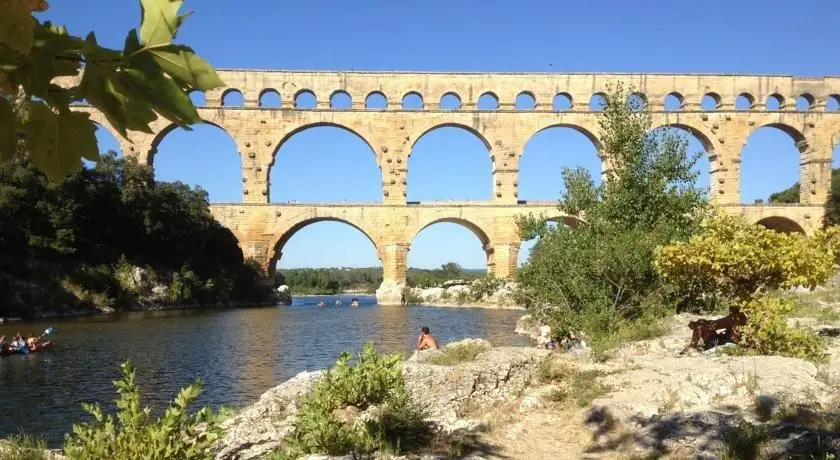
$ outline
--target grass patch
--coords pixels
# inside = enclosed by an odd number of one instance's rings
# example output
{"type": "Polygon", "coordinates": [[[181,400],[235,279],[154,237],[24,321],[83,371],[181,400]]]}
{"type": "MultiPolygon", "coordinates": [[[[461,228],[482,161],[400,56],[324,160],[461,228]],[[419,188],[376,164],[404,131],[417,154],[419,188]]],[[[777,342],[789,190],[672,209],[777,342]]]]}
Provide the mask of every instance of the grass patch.
{"type": "Polygon", "coordinates": [[[823,292],[813,292],[794,296],[794,307],[787,317],[813,318],[824,324],[830,324],[840,322],[840,293],[833,289],[830,296],[823,292]],[[832,300],[826,300],[828,296],[832,300]]]}
{"type": "Polygon", "coordinates": [[[763,444],[767,442],[769,435],[766,428],[761,425],[755,425],[745,422],[741,422],[738,426],[733,428],[726,433],[724,437],[725,449],[721,456],[721,460],[747,460],[756,459],[760,456],[763,444]]]}
{"type": "Polygon", "coordinates": [[[632,322],[622,322],[611,333],[597,335],[592,338],[590,344],[593,359],[597,362],[602,362],[608,359],[610,351],[625,343],[647,340],[663,336],[667,331],[661,319],[655,319],[651,318],[632,322]]]}
{"type": "Polygon", "coordinates": [[[449,366],[457,365],[461,363],[474,361],[478,355],[492,348],[483,342],[469,342],[467,343],[448,346],[441,349],[441,354],[430,358],[424,362],[431,364],[449,366]]]}
{"type": "Polygon", "coordinates": [[[5,440],[0,440],[0,460],[47,460],[46,452],[47,448],[46,442],[42,439],[23,434],[9,436],[5,440]]]}
{"type": "Polygon", "coordinates": [[[556,403],[573,402],[579,407],[586,407],[591,405],[594,400],[608,393],[612,390],[611,386],[598,381],[598,378],[605,376],[605,372],[598,370],[582,370],[569,366],[559,364],[550,360],[543,360],[537,371],[537,378],[543,383],[557,384],[559,386],[547,395],[548,400],[556,403]]]}

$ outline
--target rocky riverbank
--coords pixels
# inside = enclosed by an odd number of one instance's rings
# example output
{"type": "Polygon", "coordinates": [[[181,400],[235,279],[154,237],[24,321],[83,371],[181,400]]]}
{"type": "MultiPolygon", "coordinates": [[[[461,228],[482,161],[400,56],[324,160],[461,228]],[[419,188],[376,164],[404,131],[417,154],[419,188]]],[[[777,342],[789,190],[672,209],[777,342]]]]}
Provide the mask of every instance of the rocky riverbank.
{"type": "MultiPolygon", "coordinates": [[[[689,337],[685,324],[694,316],[678,314],[669,321],[666,334],[660,338],[626,344],[613,351],[606,362],[595,362],[586,354],[568,354],[521,347],[492,348],[482,340],[470,339],[447,347],[468,346],[480,350],[472,360],[446,365],[435,364],[443,351],[422,352],[402,364],[403,374],[414,399],[428,409],[429,422],[440,432],[454,437],[469,458],[626,458],[630,457],[715,458],[728,452],[737,458],[743,446],[759,446],[763,452],[781,452],[811,455],[815,452],[840,453],[840,398],[835,391],[840,380],[840,326],[822,321],[799,321],[823,332],[829,342],[830,361],[820,366],[800,359],[772,356],[731,356],[724,353],[680,354],[689,337]]],[[[282,438],[291,431],[300,402],[323,372],[305,372],[265,393],[255,405],[248,407],[226,422],[228,433],[219,445],[217,459],[256,459],[281,446],[282,438]]],[[[446,456],[419,454],[401,458],[442,458],[446,456]]],[[[523,320],[520,325],[526,333],[531,327],[523,320]]]]}
{"type": "Polygon", "coordinates": [[[408,304],[414,304],[441,307],[506,309],[515,310],[524,310],[523,306],[516,304],[513,295],[517,285],[513,282],[506,282],[499,280],[489,282],[485,278],[472,281],[465,281],[455,280],[449,281],[439,286],[427,288],[408,288],[408,304]]]}

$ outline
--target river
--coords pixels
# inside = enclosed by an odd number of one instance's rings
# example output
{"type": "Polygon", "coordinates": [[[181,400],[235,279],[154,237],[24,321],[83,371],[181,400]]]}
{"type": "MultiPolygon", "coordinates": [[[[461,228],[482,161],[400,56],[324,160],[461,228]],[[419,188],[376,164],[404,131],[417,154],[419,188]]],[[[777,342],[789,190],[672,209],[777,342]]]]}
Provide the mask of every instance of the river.
{"type": "Polygon", "coordinates": [[[0,357],[0,436],[21,432],[43,436],[52,447],[57,447],[74,422],[88,419],[79,406],[83,402],[99,402],[109,408],[116,394],[111,382],[119,376],[118,364],[129,358],[135,365],[144,403],[159,413],[183,386],[198,378],[204,380],[204,391],[197,405],[241,407],[256,401],[263,392],[302,371],[329,367],[343,350],[359,351],[366,340],[373,340],[379,351],[409,354],[414,345],[421,326],[428,326],[442,344],[470,337],[484,337],[496,345],[525,345],[529,340],[513,333],[516,321],[523,313],[519,311],[483,309],[379,306],[373,297],[359,296],[361,307],[352,309],[348,306],[351,296],[343,295],[344,308],[333,307],[336,296],[295,297],[291,306],[238,309],[180,310],[127,313],[0,325],[0,335],[39,333],[52,325],[55,345],[51,350],[25,356],[0,357]],[[330,307],[319,309],[315,304],[324,298],[330,307]]]}

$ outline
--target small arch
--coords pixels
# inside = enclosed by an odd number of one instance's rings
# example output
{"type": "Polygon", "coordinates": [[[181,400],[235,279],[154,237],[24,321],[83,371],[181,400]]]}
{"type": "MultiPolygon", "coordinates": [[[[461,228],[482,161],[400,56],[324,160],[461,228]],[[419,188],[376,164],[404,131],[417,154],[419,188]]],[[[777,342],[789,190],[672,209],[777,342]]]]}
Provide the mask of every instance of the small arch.
{"type": "Polygon", "coordinates": [[[607,104],[607,98],[605,93],[600,92],[592,95],[590,99],[589,107],[590,111],[597,112],[601,112],[606,108],[607,104]]]}
{"type": "Polygon", "coordinates": [[[490,92],[485,92],[478,98],[477,103],[477,110],[497,110],[499,106],[499,102],[498,98],[494,93],[490,92]]]}
{"type": "Polygon", "coordinates": [[[259,106],[265,108],[280,108],[282,100],[280,95],[278,91],[272,88],[268,88],[261,91],[259,97],[259,106]]]}
{"type": "Polygon", "coordinates": [[[685,104],[685,100],[682,94],[675,92],[670,92],[665,98],[663,106],[664,110],[670,112],[683,110],[685,104]]]}
{"type": "Polygon", "coordinates": [[[302,89],[296,93],[294,97],[295,105],[295,109],[315,109],[317,105],[317,98],[314,92],[310,90],[306,89],[302,89]]]}
{"type": "Polygon", "coordinates": [[[535,96],[531,93],[527,91],[523,91],[516,96],[515,103],[515,110],[532,110],[535,108],[536,102],[535,96]]]}
{"type": "Polygon", "coordinates": [[[833,112],[840,111],[840,95],[836,94],[828,96],[826,103],[826,112],[833,112]]]}
{"type": "Polygon", "coordinates": [[[244,107],[244,97],[241,91],[237,89],[229,89],[224,91],[222,95],[222,106],[227,107],[244,107]]]}
{"type": "Polygon", "coordinates": [[[440,99],[439,104],[439,108],[443,110],[457,110],[461,108],[461,100],[459,95],[453,92],[446,92],[440,99]]]}
{"type": "Polygon", "coordinates": [[[423,110],[424,106],[423,96],[420,93],[412,91],[404,95],[402,101],[402,110],[423,110]]]}
{"type": "Polygon", "coordinates": [[[388,102],[386,97],[383,92],[377,91],[369,93],[365,100],[365,108],[375,110],[383,110],[387,109],[388,102]]]}
{"type": "Polygon", "coordinates": [[[751,94],[747,93],[741,93],[736,97],[735,104],[735,110],[752,110],[755,106],[755,98],[751,94]]]}
{"type": "Polygon", "coordinates": [[[808,93],[803,93],[797,98],[796,103],[796,109],[799,111],[808,111],[812,109],[816,101],[814,96],[808,93]]]}
{"type": "Polygon", "coordinates": [[[647,98],[643,93],[635,92],[630,94],[627,98],[627,104],[630,110],[635,112],[642,111],[647,107],[647,98]]]}
{"type": "Polygon", "coordinates": [[[188,95],[192,103],[195,107],[202,107],[206,106],[206,96],[204,92],[200,90],[190,90],[188,95]]]}
{"type": "Polygon", "coordinates": [[[778,216],[770,216],[759,220],[755,223],[768,229],[788,234],[795,233],[805,234],[806,233],[802,227],[795,221],[786,217],[778,216]]]}
{"type": "Polygon", "coordinates": [[[722,99],[720,95],[714,92],[710,92],[705,94],[701,100],[701,110],[709,112],[718,110],[720,108],[722,99]]]}
{"type": "Polygon", "coordinates": [[[768,96],[765,104],[765,108],[770,111],[776,111],[781,110],[784,106],[785,101],[783,97],[777,93],[775,93],[768,96]]]}
{"type": "Polygon", "coordinates": [[[558,94],[554,96],[553,105],[553,109],[556,111],[564,111],[571,110],[573,106],[573,101],[572,96],[568,93],[564,92],[558,94]]]}
{"type": "Polygon", "coordinates": [[[352,108],[352,99],[350,95],[345,91],[341,90],[336,90],[330,97],[330,109],[348,110],[352,108]]]}

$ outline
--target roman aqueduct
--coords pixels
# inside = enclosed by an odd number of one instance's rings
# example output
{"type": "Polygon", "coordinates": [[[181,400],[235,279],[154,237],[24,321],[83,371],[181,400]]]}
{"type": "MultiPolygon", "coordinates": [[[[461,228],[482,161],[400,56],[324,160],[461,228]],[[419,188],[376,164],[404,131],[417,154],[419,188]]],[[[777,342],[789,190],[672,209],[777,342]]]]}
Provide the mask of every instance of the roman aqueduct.
{"type": "MultiPolygon", "coordinates": [[[[342,221],[362,231],[375,245],[384,268],[384,282],[378,293],[380,303],[396,302],[405,280],[407,252],[415,235],[427,226],[441,221],[460,223],[479,236],[487,256],[488,271],[505,278],[513,275],[521,242],[514,218],[528,213],[554,219],[574,219],[558,213],[554,202],[528,203],[517,198],[519,163],[526,142],[538,131],[557,126],[570,127],[586,135],[597,148],[606,171],[610,154],[600,148],[596,109],[591,108],[593,99],[602,97],[609,84],[620,81],[633,87],[652,111],[654,126],[685,129],[701,142],[710,160],[710,199],[730,212],[743,214],[750,220],[776,229],[811,232],[820,226],[830,183],[832,153],[840,138],[840,113],[827,110],[829,99],[840,100],[840,77],[807,77],[748,75],[449,73],[267,71],[263,70],[220,70],[226,88],[207,92],[199,113],[205,121],[221,128],[235,139],[241,158],[242,204],[213,203],[212,214],[235,234],[246,257],[258,259],[270,273],[290,237],[306,225],[323,220],[342,221]],[[382,204],[301,204],[269,203],[269,174],[277,150],[294,134],[315,126],[335,126],[352,132],[371,147],[382,175],[382,204]],[[425,133],[442,126],[457,126],[474,133],[487,146],[492,164],[492,200],[484,202],[406,202],[408,157],[415,142],[425,133]],[[763,126],[775,126],[791,136],[800,153],[800,203],[789,205],[740,205],[740,152],[750,134],[763,126]],[[278,108],[261,107],[260,99],[271,91],[282,100],[278,108]],[[348,108],[336,109],[330,102],[337,93],[352,101],[348,108]],[[235,107],[223,104],[229,95],[238,91],[245,104],[235,107]],[[441,99],[456,97],[457,108],[442,108],[441,99]],[[299,102],[306,93],[315,106],[304,109],[299,102]],[[514,102],[523,96],[533,104],[524,109],[514,102]],[[410,109],[400,104],[408,99],[422,102],[410,109]],[[371,109],[372,98],[388,102],[371,109]],[[490,100],[493,108],[478,105],[479,99],[490,100]],[[666,98],[678,104],[666,108],[666,98]],[[558,99],[564,102],[562,110],[555,103],[558,99]]],[[[175,126],[162,118],[153,124],[153,134],[130,132],[130,140],[118,137],[123,154],[134,156],[141,163],[152,164],[158,144],[175,126]]],[[[92,118],[107,128],[108,124],[102,115],[92,110],[92,118]]]]}

